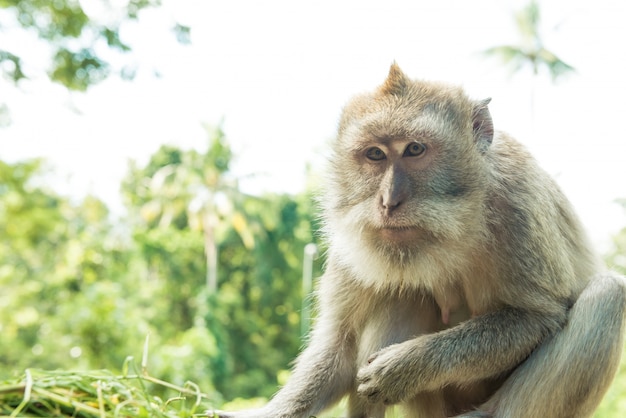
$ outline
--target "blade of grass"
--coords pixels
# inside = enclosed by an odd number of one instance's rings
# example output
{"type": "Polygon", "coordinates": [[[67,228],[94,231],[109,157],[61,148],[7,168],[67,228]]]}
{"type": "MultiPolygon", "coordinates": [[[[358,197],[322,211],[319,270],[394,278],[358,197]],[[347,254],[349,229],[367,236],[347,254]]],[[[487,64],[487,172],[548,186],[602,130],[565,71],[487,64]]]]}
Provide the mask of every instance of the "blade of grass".
{"type": "Polygon", "coordinates": [[[25,379],[24,394],[22,402],[18,406],[13,412],[10,416],[13,417],[17,417],[20,412],[26,407],[30,401],[32,390],[33,381],[32,376],[29,369],[26,369],[25,374],[25,379]]]}
{"type": "Polygon", "coordinates": [[[101,383],[100,381],[97,381],[97,396],[100,414],[100,418],[106,418],[106,416],[104,408],[104,402],[101,383]]]}

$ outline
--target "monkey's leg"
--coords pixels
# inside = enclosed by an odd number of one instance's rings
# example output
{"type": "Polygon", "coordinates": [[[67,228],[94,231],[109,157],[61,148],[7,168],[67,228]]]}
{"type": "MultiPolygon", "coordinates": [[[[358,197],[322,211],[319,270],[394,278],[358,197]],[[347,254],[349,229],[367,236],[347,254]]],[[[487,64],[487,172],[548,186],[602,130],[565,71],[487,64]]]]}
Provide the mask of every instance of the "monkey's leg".
{"type": "Polygon", "coordinates": [[[353,390],[349,397],[348,410],[348,418],[384,418],[385,416],[386,407],[382,404],[371,404],[357,394],[355,390],[353,390]]]}
{"type": "Polygon", "coordinates": [[[445,414],[445,402],[441,391],[434,392],[427,392],[421,393],[409,400],[404,402],[400,405],[402,411],[405,417],[434,418],[444,418],[448,415],[445,414]]]}
{"type": "MultiPolygon", "coordinates": [[[[446,418],[443,398],[442,394],[439,390],[438,392],[432,392],[419,394],[411,400],[405,402],[401,405],[401,409],[406,417],[435,418],[446,418]]],[[[349,395],[348,418],[384,418],[387,407],[382,403],[372,404],[362,397],[361,397],[354,391],[349,395]]]]}
{"type": "Polygon", "coordinates": [[[626,283],[623,277],[613,274],[595,276],[571,309],[567,325],[552,338],[546,341],[511,375],[500,389],[481,409],[497,417],[534,417],[573,418],[590,416],[598,405],[616,373],[623,347],[626,301],[626,283]]]}

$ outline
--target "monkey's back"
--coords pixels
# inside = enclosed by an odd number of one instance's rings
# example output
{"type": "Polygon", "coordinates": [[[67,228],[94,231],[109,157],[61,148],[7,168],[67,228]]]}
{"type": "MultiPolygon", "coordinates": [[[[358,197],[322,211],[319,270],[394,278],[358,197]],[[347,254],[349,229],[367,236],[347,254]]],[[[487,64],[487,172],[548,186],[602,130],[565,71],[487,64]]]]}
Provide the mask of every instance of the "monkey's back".
{"type": "Polygon", "coordinates": [[[594,274],[600,271],[600,263],[590,244],[586,233],[571,204],[553,178],[538,165],[536,161],[520,143],[506,133],[496,132],[492,145],[485,155],[489,169],[490,192],[486,200],[489,227],[492,234],[491,249],[493,256],[503,260],[496,265],[509,267],[509,271],[499,273],[508,275],[513,283],[571,301],[575,300],[594,274]]]}

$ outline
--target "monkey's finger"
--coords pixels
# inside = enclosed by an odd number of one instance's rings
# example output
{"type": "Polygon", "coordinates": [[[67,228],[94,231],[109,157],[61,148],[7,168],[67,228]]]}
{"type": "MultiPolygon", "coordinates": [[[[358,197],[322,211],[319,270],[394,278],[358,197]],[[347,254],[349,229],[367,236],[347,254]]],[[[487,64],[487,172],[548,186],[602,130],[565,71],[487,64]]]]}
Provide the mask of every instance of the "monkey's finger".
{"type": "Polygon", "coordinates": [[[357,390],[357,393],[362,397],[366,399],[371,403],[378,403],[382,396],[380,390],[374,387],[368,387],[365,385],[360,385],[357,390]]]}
{"type": "Polygon", "coordinates": [[[366,370],[362,369],[358,371],[356,378],[356,382],[360,385],[368,383],[371,379],[372,374],[366,370]]]}

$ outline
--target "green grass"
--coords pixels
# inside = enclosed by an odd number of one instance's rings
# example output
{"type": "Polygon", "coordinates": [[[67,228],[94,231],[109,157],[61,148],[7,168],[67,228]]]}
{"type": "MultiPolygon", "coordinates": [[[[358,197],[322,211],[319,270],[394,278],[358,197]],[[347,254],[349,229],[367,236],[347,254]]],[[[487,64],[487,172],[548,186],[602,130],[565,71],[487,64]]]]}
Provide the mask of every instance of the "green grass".
{"type": "Polygon", "coordinates": [[[140,370],[136,365],[132,357],[128,357],[123,365],[121,374],[117,375],[107,370],[87,371],[48,371],[33,369],[27,369],[22,376],[0,382],[0,416],[19,417],[52,417],[103,418],[115,417],[134,418],[157,418],[206,416],[205,411],[213,406],[209,395],[201,392],[198,386],[192,382],[186,382],[182,387],[150,376],[147,371],[149,336],[146,336],[140,370]]]}
{"type": "Polygon", "coordinates": [[[202,393],[197,385],[189,381],[181,387],[147,375],[144,359],[140,373],[130,356],[124,364],[123,373],[118,375],[106,370],[90,371],[48,371],[27,369],[21,377],[0,382],[0,416],[19,417],[52,417],[108,418],[113,417],[136,418],[157,418],[206,416],[205,411],[213,406],[209,395],[202,393]],[[154,395],[155,392],[168,394],[167,398],[154,395]]]}

